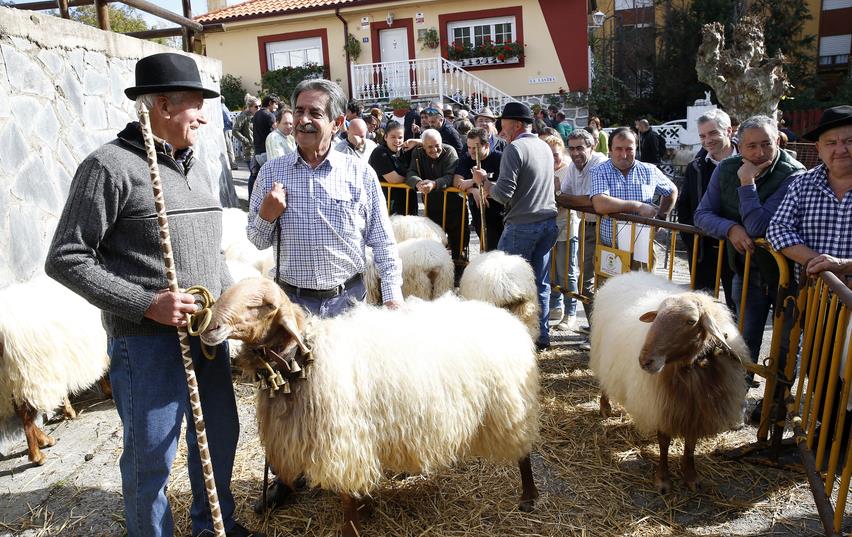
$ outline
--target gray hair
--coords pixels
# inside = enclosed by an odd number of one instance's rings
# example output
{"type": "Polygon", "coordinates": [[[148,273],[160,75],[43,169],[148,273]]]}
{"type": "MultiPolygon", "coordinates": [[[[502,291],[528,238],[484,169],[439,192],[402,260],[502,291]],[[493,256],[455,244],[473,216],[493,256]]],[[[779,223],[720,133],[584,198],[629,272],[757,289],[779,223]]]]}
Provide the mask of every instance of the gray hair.
{"type": "Polygon", "coordinates": [[[248,93],[244,96],[244,103],[246,108],[250,107],[251,106],[260,106],[260,102],[259,98],[248,93]]]}
{"type": "Polygon", "coordinates": [[[421,136],[421,140],[425,141],[425,140],[429,139],[436,140],[439,144],[442,143],[442,138],[441,134],[438,130],[429,128],[424,130],[421,136]]]}
{"type": "Polygon", "coordinates": [[[711,121],[715,123],[720,130],[728,130],[731,126],[731,120],[729,115],[722,110],[717,108],[717,109],[707,111],[697,119],[697,124],[700,125],[711,121]]]}
{"type": "Polygon", "coordinates": [[[567,138],[570,142],[571,139],[581,139],[586,147],[594,147],[597,145],[597,141],[594,138],[589,132],[584,129],[577,129],[568,134],[567,138]]]}
{"type": "Polygon", "coordinates": [[[347,107],[347,99],[342,89],[338,84],[326,79],[306,79],[299,83],[293,91],[291,103],[295,108],[299,94],[306,91],[319,91],[325,93],[328,97],[328,102],[326,108],[326,112],[330,119],[333,120],[344,115],[347,107]]]}
{"type": "Polygon", "coordinates": [[[183,91],[174,92],[152,93],[140,95],[135,100],[137,110],[142,103],[149,111],[154,108],[157,98],[161,96],[166,97],[171,104],[176,105],[182,103],[187,94],[193,92],[183,91]]]}
{"type": "Polygon", "coordinates": [[[778,129],[777,122],[773,119],[764,115],[756,115],[748,118],[740,124],[737,133],[738,139],[742,140],[744,131],[748,129],[761,129],[765,128],[769,131],[770,137],[775,145],[777,143],[778,133],[778,129]]]}

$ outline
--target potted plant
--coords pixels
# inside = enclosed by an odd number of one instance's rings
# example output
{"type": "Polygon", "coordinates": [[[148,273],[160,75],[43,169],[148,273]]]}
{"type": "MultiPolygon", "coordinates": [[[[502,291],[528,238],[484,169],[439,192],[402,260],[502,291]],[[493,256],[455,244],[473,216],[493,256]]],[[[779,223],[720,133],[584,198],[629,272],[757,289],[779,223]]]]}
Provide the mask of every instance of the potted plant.
{"type": "Polygon", "coordinates": [[[407,114],[410,109],[410,102],[406,99],[399,97],[389,100],[388,106],[392,109],[395,116],[398,117],[403,117],[407,114]]]}
{"type": "Polygon", "coordinates": [[[347,37],[346,42],[344,46],[344,51],[347,52],[349,56],[352,61],[356,61],[359,56],[361,52],[361,45],[359,40],[355,36],[350,33],[347,37]]]}
{"type": "Polygon", "coordinates": [[[473,57],[473,47],[471,43],[467,42],[457,42],[453,41],[448,48],[448,60],[459,62],[462,65],[467,65],[466,60],[473,57]]]}
{"type": "Polygon", "coordinates": [[[436,49],[440,43],[439,36],[437,31],[434,27],[424,30],[422,34],[418,39],[424,46],[430,49],[436,49]]]}

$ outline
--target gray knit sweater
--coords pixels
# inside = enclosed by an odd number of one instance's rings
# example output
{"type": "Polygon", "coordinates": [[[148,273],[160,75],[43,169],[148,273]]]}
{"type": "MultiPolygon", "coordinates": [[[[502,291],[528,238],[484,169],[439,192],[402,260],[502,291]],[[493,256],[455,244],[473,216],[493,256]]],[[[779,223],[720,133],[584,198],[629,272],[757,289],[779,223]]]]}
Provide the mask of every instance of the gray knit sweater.
{"type": "Polygon", "coordinates": [[[555,217],[557,213],[554,191],[554,164],[552,152],[547,143],[534,136],[524,136],[515,140],[504,150],[500,166],[500,175],[490,193],[491,197],[504,205],[506,209],[504,219],[507,224],[522,224],[533,223],[555,217]]]}
{"type": "MultiPolygon", "coordinates": [[[[151,183],[138,123],[131,123],[112,141],[97,149],[80,164],[71,185],[68,197],[48,252],[45,267],[46,273],[102,310],[104,327],[109,336],[131,336],[175,333],[175,328],[159,324],[143,316],[156,292],[168,286],[165,271],[151,183]]],[[[183,288],[202,284],[216,297],[231,284],[231,279],[220,248],[222,219],[222,208],[199,166],[191,167],[191,158],[177,162],[159,148],[158,159],[179,285],[183,288]]]]}

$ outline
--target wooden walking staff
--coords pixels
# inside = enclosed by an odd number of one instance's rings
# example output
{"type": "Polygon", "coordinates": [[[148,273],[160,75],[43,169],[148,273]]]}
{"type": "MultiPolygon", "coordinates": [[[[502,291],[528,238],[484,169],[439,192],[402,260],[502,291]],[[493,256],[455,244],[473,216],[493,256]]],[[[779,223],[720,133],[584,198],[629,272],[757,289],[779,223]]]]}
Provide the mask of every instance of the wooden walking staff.
{"type": "MultiPolygon", "coordinates": [[[[200,456],[204,481],[216,537],[226,537],[214,476],[213,468],[208,445],[200,398],[189,341],[188,327],[177,327],[188,388],[190,402],[200,456]]],[[[180,292],[177,280],[167,216],[148,109],[144,104],[138,103],[137,110],[144,141],[151,178],[160,233],[160,242],[163,253],[169,290],[173,292],[180,292]]]]}
{"type": "MultiPolygon", "coordinates": [[[[487,248],[486,237],[485,200],[486,196],[484,190],[484,185],[479,185],[478,188],[480,199],[480,222],[481,228],[480,239],[480,252],[485,252],[487,248]]],[[[477,143],[476,148],[476,168],[480,170],[481,166],[480,147],[477,143]]]]}

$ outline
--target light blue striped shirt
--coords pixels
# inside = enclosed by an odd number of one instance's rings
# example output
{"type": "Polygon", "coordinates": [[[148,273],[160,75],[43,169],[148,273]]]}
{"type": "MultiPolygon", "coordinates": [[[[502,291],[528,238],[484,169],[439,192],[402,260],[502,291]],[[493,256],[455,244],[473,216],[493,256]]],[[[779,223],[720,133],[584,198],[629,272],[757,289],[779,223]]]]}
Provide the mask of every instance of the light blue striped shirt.
{"type": "MultiPolygon", "coordinates": [[[[626,176],[614,166],[611,159],[595,167],[591,172],[590,198],[602,193],[622,200],[637,201],[649,204],[653,204],[654,195],[671,196],[677,189],[673,182],[661,172],[657,166],[636,160],[626,176]]],[[[612,246],[612,221],[605,217],[601,223],[600,231],[603,244],[612,246]]]]}
{"type": "Polygon", "coordinates": [[[280,217],[280,252],[275,252],[279,259],[281,280],[296,287],[322,290],[334,288],[365,269],[366,261],[365,246],[371,247],[380,277],[383,301],[403,301],[401,265],[377,178],[372,168],[355,158],[330,149],[325,160],[314,169],[301,158],[298,151],[269,161],[262,166],[252,192],[247,230],[248,239],[261,250],[275,245],[275,223],[260,218],[258,213],[263,200],[276,181],[283,184],[287,194],[287,207],[280,217]]]}

